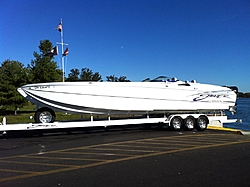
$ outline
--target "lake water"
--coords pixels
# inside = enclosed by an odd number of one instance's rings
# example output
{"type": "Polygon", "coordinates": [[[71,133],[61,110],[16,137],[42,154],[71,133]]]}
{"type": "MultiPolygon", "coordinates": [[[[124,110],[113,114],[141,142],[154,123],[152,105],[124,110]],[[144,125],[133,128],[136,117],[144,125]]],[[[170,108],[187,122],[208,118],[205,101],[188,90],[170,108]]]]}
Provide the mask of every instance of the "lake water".
{"type": "Polygon", "coordinates": [[[240,123],[224,124],[224,127],[234,128],[235,129],[246,130],[250,131],[250,98],[240,98],[238,99],[237,100],[237,110],[236,114],[232,115],[231,114],[227,114],[228,118],[231,119],[242,119],[242,123],[240,123]]]}

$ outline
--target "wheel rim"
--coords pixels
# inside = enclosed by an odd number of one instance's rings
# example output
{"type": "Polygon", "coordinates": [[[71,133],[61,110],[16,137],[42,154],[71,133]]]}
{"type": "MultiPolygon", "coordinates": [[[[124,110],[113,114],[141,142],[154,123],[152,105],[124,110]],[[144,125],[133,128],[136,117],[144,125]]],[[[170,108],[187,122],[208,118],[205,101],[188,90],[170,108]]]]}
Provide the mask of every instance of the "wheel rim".
{"type": "Polygon", "coordinates": [[[207,121],[205,119],[201,118],[199,119],[198,120],[198,125],[200,129],[205,129],[207,124],[207,121]]]}
{"type": "Polygon", "coordinates": [[[52,121],[52,117],[53,117],[51,113],[46,111],[45,111],[41,113],[39,117],[40,122],[45,123],[50,123],[52,121]]]}
{"type": "Polygon", "coordinates": [[[192,119],[187,119],[185,125],[188,129],[193,129],[195,124],[194,125],[194,120],[192,119]]]}
{"type": "Polygon", "coordinates": [[[177,129],[181,129],[181,120],[177,118],[173,119],[173,120],[172,124],[173,128],[177,130],[177,129]]]}

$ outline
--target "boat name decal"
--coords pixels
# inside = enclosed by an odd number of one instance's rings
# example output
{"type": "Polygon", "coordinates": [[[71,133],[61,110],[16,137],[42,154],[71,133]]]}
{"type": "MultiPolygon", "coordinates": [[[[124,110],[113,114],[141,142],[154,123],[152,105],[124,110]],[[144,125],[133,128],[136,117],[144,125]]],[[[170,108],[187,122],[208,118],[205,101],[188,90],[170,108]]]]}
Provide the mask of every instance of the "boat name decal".
{"type": "Polygon", "coordinates": [[[52,128],[56,128],[57,126],[58,125],[50,124],[42,124],[36,125],[32,124],[32,125],[27,127],[27,129],[31,129],[42,128],[50,128],[48,127],[52,128]]]}
{"type": "Polygon", "coordinates": [[[203,100],[207,98],[229,98],[229,95],[221,94],[200,94],[199,96],[193,99],[193,101],[199,101],[203,100]]]}
{"type": "Polygon", "coordinates": [[[30,87],[30,89],[35,89],[33,90],[38,89],[43,89],[50,88],[50,86],[33,86],[35,87],[30,87]]]}

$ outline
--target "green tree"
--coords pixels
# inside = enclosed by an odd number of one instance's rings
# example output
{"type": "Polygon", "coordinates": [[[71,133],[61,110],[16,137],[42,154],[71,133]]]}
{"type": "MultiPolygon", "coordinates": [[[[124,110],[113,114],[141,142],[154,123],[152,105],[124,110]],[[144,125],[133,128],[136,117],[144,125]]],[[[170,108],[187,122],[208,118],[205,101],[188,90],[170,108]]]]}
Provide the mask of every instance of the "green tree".
{"type": "Polygon", "coordinates": [[[114,76],[116,75],[109,75],[111,76],[106,76],[106,81],[109,82],[118,82],[118,78],[116,77],[114,76]]]}
{"type": "Polygon", "coordinates": [[[118,78],[118,82],[130,82],[132,81],[128,80],[126,76],[121,76],[118,78]]]}
{"type": "Polygon", "coordinates": [[[102,78],[100,74],[98,73],[100,72],[97,72],[93,73],[92,70],[91,70],[88,68],[82,68],[80,76],[80,80],[83,81],[102,81],[102,78]]]}
{"type": "Polygon", "coordinates": [[[111,76],[106,76],[107,82],[130,82],[132,81],[128,80],[126,76],[120,76],[119,78],[114,75],[109,75],[111,76]]]}
{"type": "Polygon", "coordinates": [[[27,100],[17,92],[17,88],[18,88],[26,84],[28,79],[27,68],[24,68],[23,64],[17,61],[10,60],[6,60],[1,64],[0,69],[0,106],[14,108],[15,114],[16,116],[17,112],[17,108],[24,106],[27,102],[27,100]]]}
{"type": "Polygon", "coordinates": [[[240,98],[250,98],[250,92],[244,93],[240,92],[236,95],[240,98]]]}
{"type": "Polygon", "coordinates": [[[250,98],[250,92],[246,92],[248,93],[245,93],[245,97],[248,98],[250,98]]]}
{"type": "Polygon", "coordinates": [[[40,53],[36,52],[33,53],[33,54],[35,58],[34,60],[31,60],[31,64],[28,65],[29,72],[30,76],[30,80],[32,83],[49,82],[55,82],[62,81],[62,71],[58,69],[57,63],[53,61],[54,54],[55,55],[57,55],[57,51],[53,51],[53,47],[51,42],[48,40],[41,40],[40,43],[39,47],[40,53]]]}
{"type": "Polygon", "coordinates": [[[75,81],[79,81],[79,77],[80,73],[79,69],[78,69],[74,68],[76,69],[71,69],[69,75],[68,73],[68,78],[65,80],[71,82],[75,81]]]}

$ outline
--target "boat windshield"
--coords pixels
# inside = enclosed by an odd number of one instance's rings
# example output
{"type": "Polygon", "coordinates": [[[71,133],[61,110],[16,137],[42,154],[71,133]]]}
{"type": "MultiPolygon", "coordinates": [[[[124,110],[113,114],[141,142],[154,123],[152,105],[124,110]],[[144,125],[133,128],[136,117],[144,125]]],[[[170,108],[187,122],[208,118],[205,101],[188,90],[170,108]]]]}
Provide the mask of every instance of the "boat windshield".
{"type": "Polygon", "coordinates": [[[159,76],[155,78],[151,80],[152,79],[148,78],[142,81],[143,82],[174,82],[178,81],[178,79],[174,77],[172,78],[165,76],[159,76]]]}
{"type": "Polygon", "coordinates": [[[171,78],[164,76],[159,76],[154,79],[149,81],[152,82],[165,82],[170,79],[171,79],[171,78]]]}

